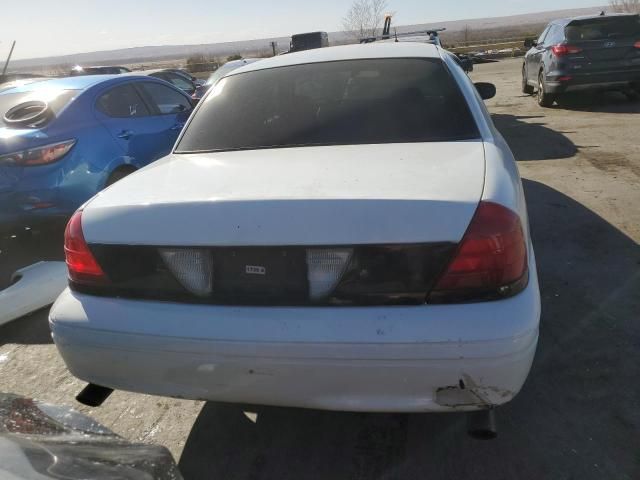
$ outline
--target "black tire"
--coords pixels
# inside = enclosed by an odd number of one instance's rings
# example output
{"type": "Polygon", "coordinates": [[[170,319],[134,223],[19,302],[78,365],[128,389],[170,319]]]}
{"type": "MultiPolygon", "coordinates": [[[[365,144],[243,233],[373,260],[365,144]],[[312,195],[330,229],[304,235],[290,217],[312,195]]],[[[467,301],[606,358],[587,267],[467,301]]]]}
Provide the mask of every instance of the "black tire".
{"type": "Polygon", "coordinates": [[[135,171],[134,167],[129,168],[125,167],[122,167],[117,169],[109,176],[105,185],[105,188],[110,186],[120,180],[124,178],[135,171]]]}
{"type": "Polygon", "coordinates": [[[537,100],[539,105],[546,108],[550,107],[555,103],[556,96],[546,92],[546,83],[544,77],[544,73],[545,72],[541,71],[538,78],[538,85],[537,100]]]}
{"type": "Polygon", "coordinates": [[[528,95],[532,95],[535,91],[534,87],[530,86],[527,82],[526,66],[523,65],[522,74],[522,93],[528,95]]]}

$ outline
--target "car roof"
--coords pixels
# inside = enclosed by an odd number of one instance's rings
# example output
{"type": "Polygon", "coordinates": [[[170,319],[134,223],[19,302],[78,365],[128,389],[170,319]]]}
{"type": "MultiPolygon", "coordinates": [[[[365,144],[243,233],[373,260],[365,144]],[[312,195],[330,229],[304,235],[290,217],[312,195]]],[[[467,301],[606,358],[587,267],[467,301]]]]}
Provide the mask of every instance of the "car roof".
{"type": "Polygon", "coordinates": [[[127,68],[120,65],[91,65],[81,66],[79,65],[78,67],[83,69],[92,68],[127,68]]]}
{"type": "Polygon", "coordinates": [[[604,15],[598,14],[578,16],[567,18],[558,19],[550,23],[554,24],[567,25],[575,21],[583,21],[599,19],[605,19],[615,17],[638,17],[638,14],[626,13],[608,13],[604,15]]]}
{"type": "Polygon", "coordinates": [[[139,71],[127,72],[122,75],[129,75],[127,76],[135,75],[148,76],[157,73],[161,72],[165,72],[168,70],[166,69],[151,69],[147,70],[139,71]]]}
{"type": "Polygon", "coordinates": [[[329,47],[307,50],[264,59],[250,64],[233,71],[228,75],[234,75],[258,70],[311,63],[319,63],[346,60],[386,58],[440,58],[441,53],[439,47],[433,44],[408,42],[376,43],[329,47]]]}
{"type": "Polygon", "coordinates": [[[47,78],[37,81],[23,84],[11,89],[6,90],[0,94],[9,93],[20,93],[46,89],[75,90],[85,90],[99,83],[122,77],[122,75],[85,75],[60,78],[47,78]]]}
{"type": "Polygon", "coordinates": [[[220,68],[228,66],[240,66],[245,65],[256,62],[256,61],[263,60],[262,58],[242,58],[244,59],[232,60],[227,62],[223,64],[220,68]]]}

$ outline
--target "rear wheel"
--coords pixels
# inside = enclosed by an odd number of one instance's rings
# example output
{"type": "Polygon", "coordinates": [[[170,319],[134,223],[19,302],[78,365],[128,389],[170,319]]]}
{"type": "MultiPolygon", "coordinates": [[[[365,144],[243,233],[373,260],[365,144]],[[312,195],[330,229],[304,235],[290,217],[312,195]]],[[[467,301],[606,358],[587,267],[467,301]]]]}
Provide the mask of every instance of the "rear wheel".
{"type": "Polygon", "coordinates": [[[112,185],[118,181],[124,178],[135,171],[135,167],[120,167],[111,173],[105,185],[105,188],[112,185]]]}
{"type": "Polygon", "coordinates": [[[534,88],[528,84],[526,66],[523,65],[522,74],[522,93],[528,95],[532,95],[534,92],[534,88]]]}
{"type": "Polygon", "coordinates": [[[555,96],[548,93],[546,89],[546,83],[544,77],[544,73],[542,70],[539,75],[538,82],[538,87],[537,100],[539,105],[543,107],[551,107],[555,100],[555,96]]]}

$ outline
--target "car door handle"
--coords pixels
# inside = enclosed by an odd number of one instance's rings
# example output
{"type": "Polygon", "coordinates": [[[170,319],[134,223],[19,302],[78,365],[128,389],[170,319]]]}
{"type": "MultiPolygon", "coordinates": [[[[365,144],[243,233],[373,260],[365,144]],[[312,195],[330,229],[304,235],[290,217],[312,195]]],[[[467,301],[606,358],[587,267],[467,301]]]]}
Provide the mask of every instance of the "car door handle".
{"type": "Polygon", "coordinates": [[[182,129],[185,125],[185,123],[175,123],[171,128],[171,130],[176,131],[182,130],[182,129]]]}
{"type": "Polygon", "coordinates": [[[122,130],[117,136],[117,138],[128,140],[134,133],[133,131],[129,130],[122,130]]]}

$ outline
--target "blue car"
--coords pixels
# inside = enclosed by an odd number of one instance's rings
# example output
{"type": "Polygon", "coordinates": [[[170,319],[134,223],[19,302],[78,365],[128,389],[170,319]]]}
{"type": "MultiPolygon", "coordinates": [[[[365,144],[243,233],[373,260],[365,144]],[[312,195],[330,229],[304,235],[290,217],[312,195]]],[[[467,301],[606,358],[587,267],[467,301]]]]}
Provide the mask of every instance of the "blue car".
{"type": "Polygon", "coordinates": [[[168,154],[193,108],[192,101],[185,93],[164,81],[146,76],[111,75],[107,76],[84,76],[56,79],[45,79],[0,91],[0,227],[37,225],[46,220],[66,219],[83,203],[102,189],[138,169],[168,154]]]}

